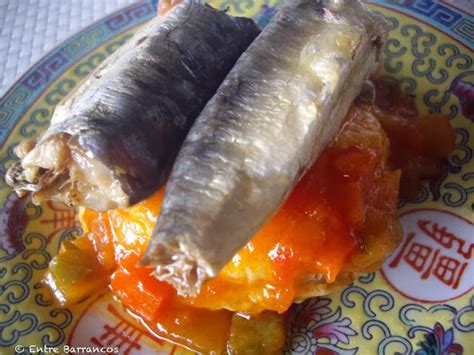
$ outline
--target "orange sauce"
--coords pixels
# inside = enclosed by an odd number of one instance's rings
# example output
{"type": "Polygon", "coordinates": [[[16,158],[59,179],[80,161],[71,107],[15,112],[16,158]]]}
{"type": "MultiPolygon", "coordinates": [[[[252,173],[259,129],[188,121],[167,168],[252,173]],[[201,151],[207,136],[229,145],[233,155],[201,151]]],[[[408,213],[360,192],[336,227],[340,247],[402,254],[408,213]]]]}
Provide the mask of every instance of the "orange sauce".
{"type": "Polygon", "coordinates": [[[112,272],[110,286],[115,295],[132,313],[140,318],[155,334],[159,336],[196,351],[221,353],[225,350],[231,324],[232,312],[221,310],[214,311],[205,309],[197,309],[186,304],[176,294],[173,288],[167,284],[157,280],[151,275],[152,271],[149,267],[136,267],[145,250],[155,219],[160,207],[163,195],[161,191],[144,202],[125,210],[119,209],[103,213],[86,210],[81,214],[81,222],[87,231],[86,238],[91,241],[97,251],[104,269],[106,268],[112,272]],[[113,259],[113,267],[108,263],[113,259]]]}

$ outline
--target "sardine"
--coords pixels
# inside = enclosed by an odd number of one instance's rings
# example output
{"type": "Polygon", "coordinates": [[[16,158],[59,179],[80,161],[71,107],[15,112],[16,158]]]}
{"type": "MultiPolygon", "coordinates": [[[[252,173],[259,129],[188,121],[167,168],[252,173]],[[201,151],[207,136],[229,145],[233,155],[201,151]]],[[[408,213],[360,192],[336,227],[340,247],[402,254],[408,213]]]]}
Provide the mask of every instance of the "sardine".
{"type": "Polygon", "coordinates": [[[193,125],[178,156],[166,186],[164,201],[148,248],[142,263],[155,267],[154,273],[157,278],[172,284],[182,295],[195,295],[205,281],[215,276],[279,208],[304,173],[337,132],[350,105],[360,91],[364,82],[377,66],[380,51],[387,34],[387,24],[383,17],[370,12],[364,5],[355,0],[339,1],[298,0],[285,3],[267,26],[241,57],[193,125]]]}
{"type": "Polygon", "coordinates": [[[17,147],[16,153],[22,159],[10,168],[7,174],[7,181],[20,195],[31,191],[34,203],[49,199],[65,202],[69,205],[79,205],[101,211],[118,207],[126,207],[144,199],[157,190],[165,181],[180,147],[191,125],[240,56],[260,31],[252,19],[232,17],[211,7],[188,0],[175,7],[163,17],[155,17],[141,29],[121,48],[102,64],[67,98],[55,109],[50,128],[36,141],[27,141],[17,147]]]}

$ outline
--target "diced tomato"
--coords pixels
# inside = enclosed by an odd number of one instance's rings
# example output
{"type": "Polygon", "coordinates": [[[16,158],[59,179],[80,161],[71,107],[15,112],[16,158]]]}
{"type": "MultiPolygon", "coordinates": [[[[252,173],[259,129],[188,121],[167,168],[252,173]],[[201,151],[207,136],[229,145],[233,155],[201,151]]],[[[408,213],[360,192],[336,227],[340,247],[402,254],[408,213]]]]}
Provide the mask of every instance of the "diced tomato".
{"type": "Polygon", "coordinates": [[[128,268],[121,266],[114,272],[111,282],[111,287],[115,294],[125,306],[159,336],[172,340],[180,344],[199,351],[222,353],[225,348],[230,328],[232,313],[228,311],[214,311],[203,309],[196,309],[191,306],[182,304],[172,286],[158,280],[151,275],[152,270],[147,267],[138,267],[132,266],[128,268]]]}
{"type": "Polygon", "coordinates": [[[151,270],[147,268],[137,268],[130,270],[120,267],[113,274],[111,280],[111,286],[118,298],[134,313],[143,319],[147,323],[152,322],[162,310],[161,308],[165,302],[174,294],[172,287],[165,283],[158,282],[151,274],[151,270]]]}

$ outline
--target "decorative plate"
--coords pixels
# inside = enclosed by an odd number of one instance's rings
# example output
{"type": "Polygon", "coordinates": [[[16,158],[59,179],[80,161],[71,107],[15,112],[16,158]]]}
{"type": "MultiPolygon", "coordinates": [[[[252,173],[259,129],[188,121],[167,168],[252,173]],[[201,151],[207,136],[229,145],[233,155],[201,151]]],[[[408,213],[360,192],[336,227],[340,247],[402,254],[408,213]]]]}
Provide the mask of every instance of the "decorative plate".
{"type": "MultiPolygon", "coordinates": [[[[362,275],[350,286],[338,293],[310,300],[296,307],[291,321],[287,352],[297,354],[351,354],[394,353],[437,354],[474,354],[474,224],[474,141],[474,71],[473,62],[474,34],[474,7],[470,0],[370,0],[370,7],[386,16],[391,26],[380,75],[398,78],[407,93],[415,95],[419,110],[439,112],[449,116],[457,137],[456,146],[449,159],[446,176],[425,187],[415,203],[400,202],[400,213],[404,231],[404,241],[384,265],[380,272],[362,275]]],[[[180,349],[151,337],[108,295],[69,309],[57,309],[39,281],[62,240],[81,235],[74,211],[56,203],[35,206],[26,200],[18,198],[4,182],[5,171],[14,158],[13,149],[22,139],[36,136],[45,130],[56,104],[101,62],[128,39],[145,22],[155,15],[156,0],[148,0],[119,11],[86,29],[54,49],[22,76],[0,101],[0,354],[36,354],[41,347],[45,353],[86,353],[92,350],[71,347],[95,347],[103,352],[130,354],[176,353],[180,349]]],[[[210,3],[235,15],[251,16],[263,27],[273,14],[277,0],[217,0],[210,3]]]]}

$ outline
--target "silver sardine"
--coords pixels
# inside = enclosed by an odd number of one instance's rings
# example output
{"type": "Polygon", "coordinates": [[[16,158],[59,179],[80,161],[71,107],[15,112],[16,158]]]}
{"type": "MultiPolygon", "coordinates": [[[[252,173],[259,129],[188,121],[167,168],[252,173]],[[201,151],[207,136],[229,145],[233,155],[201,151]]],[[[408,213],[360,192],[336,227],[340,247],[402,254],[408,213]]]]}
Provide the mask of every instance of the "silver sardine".
{"type": "Polygon", "coordinates": [[[195,295],[204,281],[215,276],[279,208],[302,176],[337,132],[350,105],[360,91],[364,82],[377,66],[380,50],[387,34],[387,25],[382,16],[374,14],[358,1],[340,1],[297,0],[286,3],[238,61],[198,118],[189,133],[178,156],[167,184],[164,201],[143,264],[154,265],[156,277],[175,286],[180,294],[195,295]]]}
{"type": "Polygon", "coordinates": [[[211,7],[188,0],[174,8],[163,17],[155,17],[140,30],[121,48],[108,59],[56,108],[49,129],[36,141],[27,141],[17,147],[16,153],[22,159],[10,168],[7,174],[7,182],[20,194],[31,192],[34,203],[49,199],[65,202],[69,205],[79,205],[101,211],[118,207],[126,207],[146,198],[160,187],[167,177],[184,138],[193,122],[236,61],[260,31],[252,20],[232,17],[211,7]]]}

